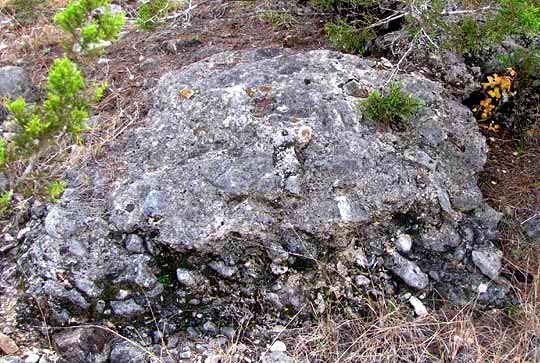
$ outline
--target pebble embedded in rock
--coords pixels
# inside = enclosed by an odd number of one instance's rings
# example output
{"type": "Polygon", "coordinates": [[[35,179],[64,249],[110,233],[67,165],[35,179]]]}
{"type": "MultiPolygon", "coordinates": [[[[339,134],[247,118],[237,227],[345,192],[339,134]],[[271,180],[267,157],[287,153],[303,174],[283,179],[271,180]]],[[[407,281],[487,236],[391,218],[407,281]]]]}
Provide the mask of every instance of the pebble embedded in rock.
{"type": "Polygon", "coordinates": [[[216,334],[220,331],[219,330],[215,324],[211,321],[207,321],[202,327],[205,332],[211,334],[216,334]]]}
{"type": "Polygon", "coordinates": [[[488,248],[481,249],[472,251],[472,259],[474,263],[480,270],[483,274],[492,279],[495,280],[498,278],[499,274],[502,264],[501,259],[502,257],[499,251],[488,248]]]}
{"type": "Polygon", "coordinates": [[[75,286],[81,291],[91,298],[95,299],[99,297],[103,291],[103,290],[96,286],[93,281],[83,278],[79,278],[75,280],[75,286]]]}
{"type": "Polygon", "coordinates": [[[143,208],[143,212],[145,216],[157,216],[161,215],[161,212],[164,208],[166,204],[167,199],[165,193],[157,190],[153,190],[149,192],[144,201],[143,208]]]}
{"type": "Polygon", "coordinates": [[[289,258],[289,254],[280,244],[276,243],[270,243],[267,249],[266,250],[267,255],[272,259],[272,262],[278,264],[282,262],[287,260],[289,258]]]}
{"type": "Polygon", "coordinates": [[[56,352],[60,354],[64,361],[72,363],[106,362],[113,336],[110,333],[102,329],[86,327],[84,328],[77,328],[61,330],[57,333],[53,334],[52,339],[56,352]]]}
{"type": "Polygon", "coordinates": [[[280,351],[274,351],[276,352],[272,352],[265,354],[261,358],[263,359],[261,359],[263,363],[294,363],[294,362],[293,358],[288,355],[287,353],[280,351]]]}
{"type": "Polygon", "coordinates": [[[19,350],[19,349],[15,341],[8,336],[2,333],[0,333],[0,350],[9,355],[14,354],[19,350]]]}
{"type": "Polygon", "coordinates": [[[30,353],[25,354],[24,363],[38,363],[40,360],[41,356],[38,354],[30,352],[30,353]]]}
{"type": "Polygon", "coordinates": [[[225,265],[226,264],[221,261],[214,261],[208,264],[210,268],[211,268],[223,277],[228,278],[232,277],[237,271],[238,270],[237,268],[233,266],[229,266],[225,265]]]}
{"type": "Polygon", "coordinates": [[[140,236],[134,234],[130,234],[127,238],[125,242],[125,246],[128,251],[138,253],[144,253],[145,251],[144,247],[143,240],[140,236]]]}
{"type": "Polygon", "coordinates": [[[429,283],[429,277],[422,271],[418,265],[402,256],[399,253],[395,252],[392,254],[391,261],[387,267],[393,272],[397,275],[408,285],[414,288],[419,289],[423,289],[427,287],[429,283]]]}
{"type": "Polygon", "coordinates": [[[400,234],[397,238],[395,242],[396,248],[401,252],[406,253],[410,252],[410,251],[412,247],[412,237],[406,234],[400,234]]]}
{"type": "Polygon", "coordinates": [[[178,353],[178,358],[183,360],[190,359],[192,357],[192,353],[190,349],[188,348],[184,350],[183,351],[178,353]]]}
{"type": "Polygon", "coordinates": [[[176,271],[177,278],[180,283],[186,286],[191,287],[196,287],[198,284],[198,280],[196,272],[185,269],[179,268],[176,271]]]}
{"type": "Polygon", "coordinates": [[[133,299],[130,299],[125,301],[111,301],[110,304],[113,311],[115,315],[118,315],[124,317],[131,317],[135,316],[139,314],[143,314],[145,311],[144,307],[137,304],[133,299]]]}
{"type": "Polygon", "coordinates": [[[272,352],[285,352],[287,349],[285,343],[282,343],[284,342],[277,340],[279,341],[276,341],[271,345],[270,350],[272,352]]]}
{"type": "Polygon", "coordinates": [[[128,342],[123,342],[113,346],[110,354],[109,361],[111,363],[147,363],[147,353],[141,349],[128,342]]]}
{"type": "Polygon", "coordinates": [[[422,317],[427,315],[428,313],[427,309],[423,303],[416,297],[414,296],[409,297],[409,302],[413,307],[417,316],[422,317]]]}
{"type": "Polygon", "coordinates": [[[288,270],[288,267],[272,263],[270,266],[271,270],[271,272],[275,275],[281,275],[285,274],[288,270]]]}
{"type": "Polygon", "coordinates": [[[361,275],[356,275],[354,278],[355,284],[358,286],[365,286],[369,285],[371,281],[368,277],[361,275]]]}
{"type": "Polygon", "coordinates": [[[222,358],[224,358],[220,355],[216,354],[211,354],[211,355],[205,358],[204,363],[220,363],[222,358]]]}
{"type": "Polygon", "coordinates": [[[128,290],[123,289],[119,289],[115,297],[116,300],[124,300],[128,298],[130,296],[131,292],[128,290]]]}

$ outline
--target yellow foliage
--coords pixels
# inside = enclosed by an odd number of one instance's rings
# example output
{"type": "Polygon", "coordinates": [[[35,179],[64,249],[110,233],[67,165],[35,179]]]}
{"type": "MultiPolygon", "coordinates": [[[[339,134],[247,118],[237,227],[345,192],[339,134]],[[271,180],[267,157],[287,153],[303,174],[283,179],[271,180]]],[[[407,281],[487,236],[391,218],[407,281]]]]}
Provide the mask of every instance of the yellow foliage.
{"type": "MultiPolygon", "coordinates": [[[[480,115],[481,120],[486,120],[492,117],[498,103],[503,97],[505,98],[510,95],[511,85],[513,78],[516,74],[516,71],[511,68],[507,68],[507,72],[509,75],[505,76],[501,76],[496,73],[491,76],[487,76],[487,82],[482,83],[483,88],[483,92],[486,96],[486,99],[480,101],[479,105],[472,108],[472,110],[475,114],[480,115]]],[[[495,125],[493,121],[488,125],[481,125],[490,131],[497,131],[500,125],[495,125]]]]}

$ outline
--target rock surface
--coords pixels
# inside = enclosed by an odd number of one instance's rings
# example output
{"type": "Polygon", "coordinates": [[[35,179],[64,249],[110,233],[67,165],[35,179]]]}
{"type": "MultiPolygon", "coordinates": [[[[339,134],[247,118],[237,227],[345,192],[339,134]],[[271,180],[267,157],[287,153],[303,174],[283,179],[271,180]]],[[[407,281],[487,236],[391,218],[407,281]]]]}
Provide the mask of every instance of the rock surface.
{"type": "Polygon", "coordinates": [[[260,49],[246,52],[224,52],[163,76],[154,92],[154,105],[144,126],[130,131],[114,153],[122,168],[91,166],[75,172],[60,204],[49,207],[45,218],[33,216],[20,266],[27,279],[26,295],[39,299],[53,323],[63,325],[83,317],[136,324],[152,316],[149,307],[180,329],[196,332],[213,331],[252,314],[252,308],[262,309],[258,319],[264,319],[266,313],[300,311],[308,302],[322,299],[329,289],[353,302],[357,300],[350,281],[363,273],[375,280],[373,286],[391,286],[383,294],[410,288],[436,291],[457,304],[474,300],[485,305],[501,304],[508,288],[497,282],[497,266],[480,263],[473,250],[489,257],[499,253],[489,241],[495,234],[497,214],[490,213],[477,186],[477,175],[486,161],[486,146],[470,111],[446,93],[441,85],[417,75],[399,77],[405,89],[423,101],[424,107],[398,130],[363,118],[356,106],[358,96],[380,88],[391,74],[378,68],[373,61],[324,50],[295,55],[279,49],[260,49]],[[411,237],[395,252],[395,240],[404,235],[411,237]],[[90,174],[96,182],[89,187],[84,178],[90,174]],[[210,321],[217,329],[205,329],[210,321]]]}
{"type": "Polygon", "coordinates": [[[127,342],[123,342],[114,345],[110,354],[110,363],[143,363],[148,362],[150,358],[147,353],[143,350],[127,342]]]}
{"type": "Polygon", "coordinates": [[[65,360],[71,363],[77,363],[106,362],[108,358],[108,353],[110,350],[110,346],[112,339],[112,335],[103,330],[95,328],[77,328],[73,329],[67,329],[53,335],[53,343],[58,353],[60,353],[65,360]]]}
{"type": "Polygon", "coordinates": [[[540,215],[536,215],[526,220],[522,225],[522,227],[526,234],[531,240],[536,241],[540,240],[540,215]]]}
{"type": "Polygon", "coordinates": [[[19,97],[26,98],[28,102],[34,99],[32,94],[33,88],[30,79],[23,68],[15,66],[5,66],[0,68],[0,98],[6,97],[6,96],[13,100],[19,97]]]}

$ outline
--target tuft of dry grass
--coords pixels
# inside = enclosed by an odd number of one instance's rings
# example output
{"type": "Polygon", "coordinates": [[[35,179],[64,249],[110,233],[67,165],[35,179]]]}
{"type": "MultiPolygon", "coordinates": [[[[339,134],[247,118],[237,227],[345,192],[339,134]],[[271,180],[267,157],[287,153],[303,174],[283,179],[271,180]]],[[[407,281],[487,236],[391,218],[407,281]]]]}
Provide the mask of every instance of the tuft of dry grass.
{"type": "Polygon", "coordinates": [[[504,309],[484,311],[473,304],[461,307],[447,307],[432,312],[426,317],[417,318],[412,315],[410,306],[406,303],[394,304],[387,300],[372,301],[365,300],[371,312],[370,316],[341,318],[330,310],[319,318],[317,323],[304,328],[289,330],[283,334],[296,362],[332,362],[337,363],[368,362],[457,362],[472,363],[495,362],[540,362],[540,307],[538,275],[540,271],[536,271],[534,283],[516,292],[518,298],[516,304],[504,309]]]}

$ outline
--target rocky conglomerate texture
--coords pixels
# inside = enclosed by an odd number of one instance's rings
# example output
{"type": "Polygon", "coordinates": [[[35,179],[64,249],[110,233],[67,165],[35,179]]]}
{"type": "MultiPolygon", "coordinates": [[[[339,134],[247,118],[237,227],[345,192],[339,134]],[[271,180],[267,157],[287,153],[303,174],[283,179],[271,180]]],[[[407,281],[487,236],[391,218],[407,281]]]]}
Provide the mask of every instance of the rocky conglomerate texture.
{"type": "Polygon", "coordinates": [[[132,130],[114,153],[115,165],[90,166],[75,173],[60,204],[34,209],[20,264],[26,276],[25,295],[38,301],[47,317],[56,324],[99,320],[145,322],[152,312],[172,325],[172,330],[190,329],[212,334],[257,312],[259,317],[300,312],[308,316],[314,306],[321,312],[329,301],[336,298],[361,311],[363,294],[436,293],[457,304],[475,300],[487,305],[500,303],[508,290],[499,276],[502,256],[492,243],[500,216],[483,202],[476,179],[486,160],[486,145],[469,110],[446,94],[441,85],[417,75],[399,76],[405,90],[422,100],[425,106],[408,122],[395,128],[363,118],[355,103],[383,85],[391,74],[378,63],[326,50],[293,55],[273,48],[244,52],[224,52],[163,76],[154,92],[154,103],[145,126],[132,130]]]}

